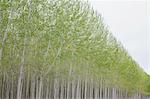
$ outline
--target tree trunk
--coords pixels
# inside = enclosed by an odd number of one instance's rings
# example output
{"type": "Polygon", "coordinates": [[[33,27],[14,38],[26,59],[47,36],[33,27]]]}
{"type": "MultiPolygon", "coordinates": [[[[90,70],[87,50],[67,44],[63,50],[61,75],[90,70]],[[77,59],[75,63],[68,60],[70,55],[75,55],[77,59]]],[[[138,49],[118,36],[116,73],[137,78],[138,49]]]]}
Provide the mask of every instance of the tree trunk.
{"type": "Polygon", "coordinates": [[[18,81],[17,92],[17,99],[21,99],[22,89],[21,91],[22,87],[23,73],[24,61],[24,57],[25,49],[24,47],[22,58],[22,62],[20,63],[22,63],[20,68],[20,72],[18,81]]]}
{"type": "Polygon", "coordinates": [[[40,77],[40,81],[39,88],[38,99],[42,99],[42,92],[43,83],[42,79],[43,81],[42,77],[40,77]]]}

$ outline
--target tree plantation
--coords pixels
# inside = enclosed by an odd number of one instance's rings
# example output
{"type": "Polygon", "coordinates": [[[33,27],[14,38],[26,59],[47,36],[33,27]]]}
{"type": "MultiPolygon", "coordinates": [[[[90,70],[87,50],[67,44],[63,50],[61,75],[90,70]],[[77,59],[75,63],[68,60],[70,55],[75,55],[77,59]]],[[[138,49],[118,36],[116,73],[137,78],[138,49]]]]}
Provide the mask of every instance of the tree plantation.
{"type": "Polygon", "coordinates": [[[147,75],[132,58],[121,44],[120,42],[116,40],[112,34],[104,24],[103,19],[87,2],[79,0],[1,0],[0,3],[0,99],[150,99],[150,75],[147,75]]]}

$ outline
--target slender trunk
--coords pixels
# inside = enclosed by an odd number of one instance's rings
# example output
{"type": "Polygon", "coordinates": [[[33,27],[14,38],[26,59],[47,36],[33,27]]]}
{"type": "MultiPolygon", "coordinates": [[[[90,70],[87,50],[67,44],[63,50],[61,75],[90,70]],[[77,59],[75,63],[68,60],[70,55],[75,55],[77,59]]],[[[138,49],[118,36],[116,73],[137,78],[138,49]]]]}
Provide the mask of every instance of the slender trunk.
{"type": "Polygon", "coordinates": [[[116,90],[117,89],[113,88],[112,95],[112,99],[117,99],[116,94],[116,90]]]}
{"type": "Polygon", "coordinates": [[[65,99],[69,99],[70,97],[70,93],[69,95],[70,91],[70,81],[68,79],[67,86],[67,98],[65,99]]]}
{"type": "Polygon", "coordinates": [[[59,80],[55,78],[54,81],[54,99],[58,99],[58,98],[59,94],[58,96],[59,86],[59,80]]]}
{"type": "MultiPolygon", "coordinates": [[[[23,75],[24,71],[23,73],[25,60],[26,44],[27,38],[26,39],[26,34],[25,32],[24,42],[23,47],[24,45],[23,50],[21,60],[20,72],[18,81],[17,92],[17,99],[21,99],[22,95],[21,97],[22,93],[22,85],[23,75]]],[[[31,14],[31,1],[29,0],[29,11],[28,20],[30,24],[31,14]]],[[[28,30],[28,32],[29,32],[29,31],[28,30]]]]}
{"type": "MultiPolygon", "coordinates": [[[[25,82],[27,82],[26,86],[26,90],[25,95],[26,99],[29,99],[30,98],[29,93],[29,85],[30,81],[29,72],[27,75],[27,81],[25,82]]],[[[32,99],[33,99],[33,98],[32,97],[32,99]]]]}
{"type": "Polygon", "coordinates": [[[78,78],[77,84],[77,88],[76,95],[76,99],[80,99],[80,84],[79,86],[80,83],[78,78]]]}
{"type": "Polygon", "coordinates": [[[51,96],[52,91],[51,86],[51,80],[49,83],[49,91],[48,96],[49,94],[48,99],[53,99],[51,98],[52,94],[51,96]]]}
{"type": "MultiPolygon", "coordinates": [[[[35,99],[35,75],[33,74],[31,78],[32,78],[31,81],[31,87],[30,92],[31,96],[29,96],[28,95],[27,93],[27,96],[26,98],[30,98],[31,97],[31,99],[35,99]]],[[[29,85],[29,84],[27,84],[27,88],[29,85]]],[[[26,92],[29,93],[28,92],[28,88],[26,92]]],[[[27,82],[29,83],[29,81],[27,82]]]]}
{"type": "Polygon", "coordinates": [[[67,97],[67,84],[65,80],[64,82],[64,99],[68,98],[67,97]]]}
{"type": "MultiPolygon", "coordinates": [[[[6,97],[4,98],[9,99],[9,92],[10,90],[9,79],[10,78],[6,77],[6,84],[5,82],[6,86],[5,95],[6,97]]],[[[7,74],[7,76],[8,76],[8,75],[7,74]]]]}
{"type": "Polygon", "coordinates": [[[99,91],[99,96],[100,98],[98,99],[102,99],[102,86],[100,86],[99,91]]]}
{"type": "Polygon", "coordinates": [[[84,99],[87,99],[87,80],[85,80],[85,84],[84,91],[84,99]]]}
{"type": "Polygon", "coordinates": [[[42,96],[41,98],[42,94],[42,89],[43,85],[42,78],[41,76],[40,81],[39,88],[38,99],[42,99],[42,96]]]}
{"type": "Polygon", "coordinates": [[[73,79],[72,84],[72,98],[70,99],[75,99],[75,81],[73,79]]]}
{"type": "Polygon", "coordinates": [[[108,99],[112,99],[109,97],[111,97],[110,92],[111,94],[110,90],[111,91],[109,87],[108,89],[108,99]]]}
{"type": "MultiPolygon", "coordinates": [[[[20,72],[18,81],[17,92],[17,99],[21,99],[22,89],[21,91],[22,87],[22,83],[23,75],[24,64],[25,50],[25,45],[24,43],[24,47],[21,61],[20,72]]],[[[25,39],[24,42],[25,43],[25,39]]]]}
{"type": "Polygon", "coordinates": [[[98,99],[99,95],[98,97],[99,94],[99,91],[97,86],[96,84],[94,88],[95,92],[95,99],[98,99]]]}
{"type": "Polygon", "coordinates": [[[90,99],[92,99],[93,96],[92,95],[93,91],[91,90],[93,89],[92,86],[92,82],[90,82],[89,87],[89,95],[90,99]]]}
{"type": "Polygon", "coordinates": [[[22,84],[22,90],[21,88],[22,92],[21,99],[25,99],[26,86],[26,81],[25,76],[24,76],[22,84]]]}
{"type": "Polygon", "coordinates": [[[36,99],[38,99],[39,87],[39,77],[36,77],[36,99]]]}
{"type": "Polygon", "coordinates": [[[61,89],[60,90],[60,99],[64,99],[64,90],[63,81],[62,79],[62,83],[60,85],[61,89]]]}
{"type": "Polygon", "coordinates": [[[104,95],[105,99],[107,99],[107,87],[105,87],[104,90],[104,95]]]}
{"type": "Polygon", "coordinates": [[[49,84],[46,84],[46,90],[45,99],[49,99],[49,84]]]}
{"type": "Polygon", "coordinates": [[[93,96],[94,94],[93,98],[96,99],[97,99],[97,94],[96,91],[97,93],[97,89],[94,83],[93,85],[93,96]]]}
{"type": "Polygon", "coordinates": [[[4,95],[5,89],[4,91],[5,87],[5,74],[4,72],[3,76],[2,89],[2,94],[1,98],[4,99],[4,95]]]}
{"type": "Polygon", "coordinates": [[[13,78],[12,76],[11,83],[11,88],[10,99],[13,99],[14,87],[14,83],[13,78]]]}
{"type": "Polygon", "coordinates": [[[83,98],[80,99],[84,99],[84,97],[85,89],[84,91],[85,84],[83,79],[81,83],[82,85],[81,89],[82,87],[82,93],[81,97],[83,98]]]}

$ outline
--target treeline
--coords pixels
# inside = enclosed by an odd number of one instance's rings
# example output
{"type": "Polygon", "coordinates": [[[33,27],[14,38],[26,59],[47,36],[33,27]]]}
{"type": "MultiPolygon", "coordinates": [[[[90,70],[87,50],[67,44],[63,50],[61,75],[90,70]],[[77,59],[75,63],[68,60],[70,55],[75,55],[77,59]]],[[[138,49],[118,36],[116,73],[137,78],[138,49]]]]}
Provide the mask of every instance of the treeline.
{"type": "Polygon", "coordinates": [[[78,0],[8,0],[2,0],[0,3],[0,99],[149,99],[150,91],[150,76],[146,74],[132,58],[121,44],[120,42],[116,40],[112,34],[104,24],[101,16],[95,11],[92,8],[87,2],[78,0]]]}

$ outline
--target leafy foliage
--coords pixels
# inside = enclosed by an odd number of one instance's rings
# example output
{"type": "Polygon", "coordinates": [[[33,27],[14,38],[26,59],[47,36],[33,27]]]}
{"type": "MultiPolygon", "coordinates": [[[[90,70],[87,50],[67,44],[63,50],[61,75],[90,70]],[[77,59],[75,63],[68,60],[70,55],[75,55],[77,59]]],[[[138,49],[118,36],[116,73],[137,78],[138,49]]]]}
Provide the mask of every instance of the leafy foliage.
{"type": "Polygon", "coordinates": [[[13,80],[16,81],[19,76],[19,69],[23,59],[24,69],[23,71],[26,79],[29,74],[31,78],[33,74],[37,75],[39,77],[50,80],[54,78],[69,79],[73,79],[82,78],[82,80],[88,79],[92,79],[99,83],[103,79],[106,86],[117,87],[132,93],[137,92],[145,94],[150,94],[150,78],[147,78],[144,72],[140,68],[139,66],[122,46],[114,37],[104,24],[103,22],[103,18],[89,6],[87,2],[82,1],[78,0],[32,0],[30,5],[28,0],[20,0],[6,1],[4,0],[0,2],[0,75],[1,79],[6,73],[9,76],[13,75],[13,80]],[[22,53],[25,48],[24,57],[22,53]]]}

